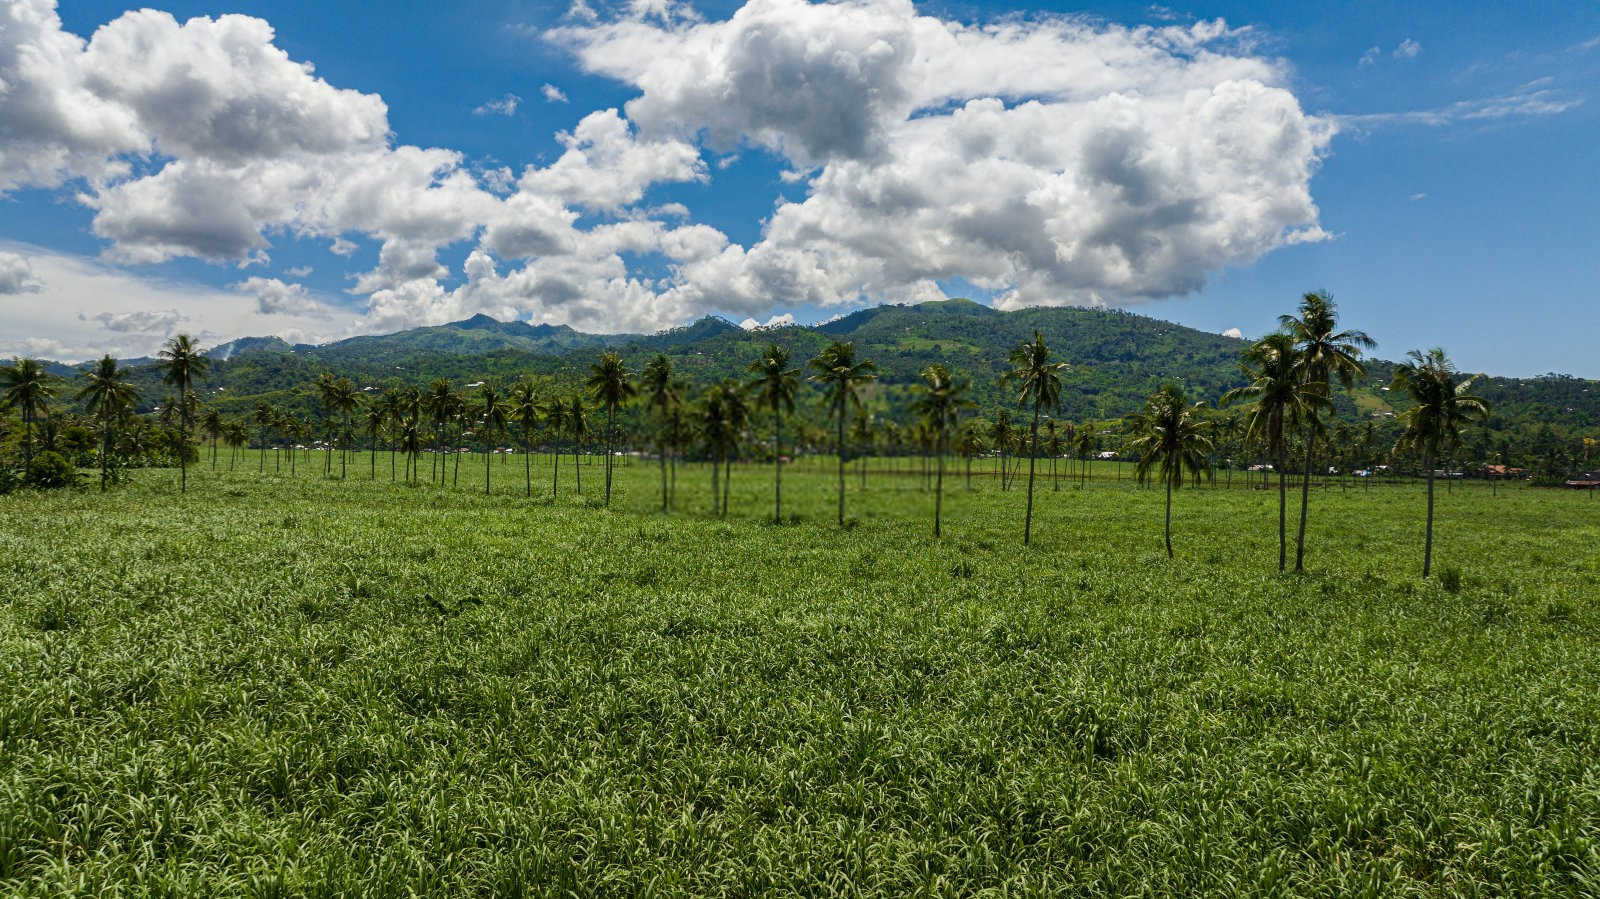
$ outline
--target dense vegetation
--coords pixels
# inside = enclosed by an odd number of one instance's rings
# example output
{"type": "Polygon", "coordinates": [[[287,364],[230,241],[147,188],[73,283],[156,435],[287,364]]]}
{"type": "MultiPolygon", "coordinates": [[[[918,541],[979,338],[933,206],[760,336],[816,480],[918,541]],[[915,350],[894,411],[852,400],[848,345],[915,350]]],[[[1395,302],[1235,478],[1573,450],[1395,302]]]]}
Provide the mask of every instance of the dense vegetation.
{"type": "MultiPolygon", "coordinates": [[[[1063,418],[1088,383],[1037,328],[994,361],[915,344],[938,358],[909,378],[826,330],[747,351],[744,333],[713,324],[657,336],[647,359],[632,340],[591,345],[583,365],[461,384],[445,377],[363,386],[331,369],[244,406],[212,381],[262,358],[308,367],[322,350],[234,347],[218,359],[179,334],[151,368],[128,370],[108,357],[65,384],[35,359],[0,368],[0,394],[20,425],[0,509],[0,889],[33,894],[561,894],[1382,893],[1592,892],[1600,888],[1600,801],[1590,764],[1600,741],[1592,494],[1536,490],[1523,480],[1456,483],[1460,462],[1487,463],[1492,402],[1437,349],[1382,366],[1389,399],[1368,412],[1366,335],[1341,325],[1330,299],[1312,292],[1274,335],[1234,348],[1235,375],[1217,405],[1170,377],[1118,419],[1063,418]],[[140,414],[151,372],[165,396],[140,414]],[[99,490],[76,489],[88,464],[99,467],[99,490]]],[[[825,326],[882,343],[899,337],[882,309],[825,326]]],[[[486,340],[581,340],[480,320],[486,340]]],[[[960,303],[943,310],[975,319],[999,315],[960,303]]]]}
{"type": "MultiPolygon", "coordinates": [[[[713,518],[708,465],[681,468],[673,517],[659,514],[654,465],[620,465],[611,509],[599,509],[600,459],[585,456],[584,496],[571,493],[569,455],[560,499],[522,499],[521,458],[494,460],[491,497],[475,489],[468,457],[459,488],[409,487],[353,466],[342,483],[303,457],[293,478],[245,455],[232,472],[201,465],[180,496],[176,471],[142,470],[121,490],[0,496],[0,892],[52,896],[111,892],[194,894],[715,894],[959,895],[979,892],[1407,894],[1592,893],[1600,888],[1594,760],[1600,747],[1596,518],[1588,496],[1474,484],[1440,492],[1442,578],[1415,580],[1421,489],[1413,483],[1317,489],[1311,572],[1283,579],[1273,569],[1272,491],[1186,487],[1175,495],[1177,559],[1167,561],[1159,538],[1162,492],[1135,488],[1130,466],[1098,465],[1082,490],[1065,473],[1040,485],[1031,547],[1020,548],[1021,495],[999,490],[991,459],[980,462],[971,492],[952,479],[942,542],[923,538],[934,500],[915,464],[878,459],[861,490],[852,470],[849,530],[835,530],[832,460],[804,461],[785,474],[786,510],[800,526],[772,527],[766,467],[736,465],[728,518],[713,518]]],[[[531,459],[537,482],[549,480],[549,456],[531,459]]]]}
{"type": "MultiPolygon", "coordinates": [[[[1134,411],[1165,381],[1181,384],[1193,399],[1212,401],[1243,383],[1237,364],[1246,342],[1126,312],[1047,307],[1003,313],[963,299],[943,302],[865,309],[825,325],[747,332],[716,318],[656,335],[587,335],[565,328],[496,321],[482,315],[450,325],[348,340],[320,347],[287,345],[275,339],[237,341],[212,351],[218,359],[206,384],[206,399],[231,415],[247,415],[261,398],[311,419],[317,414],[317,397],[303,388],[327,370],[367,387],[424,386],[437,377],[463,384],[490,378],[506,383],[528,374],[546,379],[558,394],[578,389],[578,375],[601,349],[615,349],[635,372],[657,353],[667,354],[679,375],[701,384],[741,376],[769,341],[786,346],[798,360],[812,357],[834,339],[853,342],[861,355],[878,363],[880,379],[864,396],[869,411],[887,420],[899,418],[924,367],[941,363],[969,378],[979,415],[991,417],[1014,399],[1000,383],[1009,350],[1038,330],[1060,360],[1068,363],[1059,418],[1072,422],[1110,421],[1134,411]]],[[[1600,434],[1600,382],[1558,375],[1528,379],[1481,377],[1475,388],[1493,407],[1486,427],[1469,434],[1462,462],[1498,461],[1547,474],[1550,481],[1600,462],[1583,451],[1582,437],[1600,434]]],[[[1377,360],[1352,392],[1334,396],[1339,418],[1351,426],[1373,424],[1378,445],[1392,445],[1399,433],[1394,417],[1400,410],[1387,387],[1394,363],[1377,360]]],[[[131,360],[132,380],[144,398],[140,408],[149,412],[165,395],[153,360],[131,360]]],[[[802,387],[798,424],[827,427],[811,390],[802,387]]]]}

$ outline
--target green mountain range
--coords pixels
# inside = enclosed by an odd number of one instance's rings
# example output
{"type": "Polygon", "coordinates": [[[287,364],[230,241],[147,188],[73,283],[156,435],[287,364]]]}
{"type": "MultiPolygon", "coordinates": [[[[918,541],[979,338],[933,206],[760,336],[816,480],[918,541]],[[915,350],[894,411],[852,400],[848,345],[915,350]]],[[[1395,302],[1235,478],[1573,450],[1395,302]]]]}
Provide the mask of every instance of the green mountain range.
{"type": "MultiPolygon", "coordinates": [[[[960,299],[863,309],[827,323],[748,331],[714,316],[657,334],[587,334],[568,327],[499,321],[481,314],[459,322],[318,345],[291,345],[277,338],[243,338],[213,348],[207,400],[236,413],[264,394],[279,402],[310,402],[304,386],[327,369],[372,389],[445,377],[462,384],[488,379],[508,380],[530,374],[550,378],[553,390],[573,390],[595,354],[604,349],[617,350],[635,370],[656,353],[667,353],[679,373],[695,382],[746,376],[746,367],[767,341],[789,347],[798,367],[833,339],[854,341],[859,356],[876,362],[880,377],[868,394],[869,404],[895,408],[926,365],[941,361],[971,380],[980,409],[988,413],[1013,400],[1002,381],[1010,349],[1039,331],[1060,360],[1068,362],[1061,416],[1075,420],[1114,418],[1134,409],[1163,381],[1177,381],[1193,399],[1212,401],[1241,382],[1237,361],[1247,342],[1123,311],[1074,308],[1034,308],[1005,312],[960,299]]],[[[1526,379],[1485,377],[1475,387],[1496,405],[1492,430],[1539,424],[1588,433],[1600,422],[1600,382],[1551,375],[1526,379]]],[[[1340,402],[1346,417],[1386,418],[1394,410],[1384,389],[1393,365],[1379,360],[1371,365],[1368,378],[1340,402]]],[[[153,365],[138,359],[136,380],[149,404],[164,394],[153,365]]]]}

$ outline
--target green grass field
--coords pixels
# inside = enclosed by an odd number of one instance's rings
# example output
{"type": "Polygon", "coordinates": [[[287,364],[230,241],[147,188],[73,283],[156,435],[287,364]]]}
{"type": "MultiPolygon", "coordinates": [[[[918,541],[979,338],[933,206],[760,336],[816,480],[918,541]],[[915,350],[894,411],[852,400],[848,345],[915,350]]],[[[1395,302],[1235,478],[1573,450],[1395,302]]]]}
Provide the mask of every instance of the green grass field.
{"type": "Polygon", "coordinates": [[[463,457],[457,488],[391,485],[382,455],[376,483],[359,456],[344,482],[322,479],[320,456],[290,477],[198,467],[180,498],[174,471],[143,471],[121,489],[0,496],[0,892],[28,895],[590,895],[1471,894],[1600,892],[1600,550],[1600,504],[1580,494],[1461,485],[1440,492],[1436,570],[1457,569],[1457,589],[1420,581],[1421,486],[1315,490],[1306,576],[1276,574],[1276,491],[1184,489],[1175,500],[1176,561],[1161,550],[1161,492],[1138,489],[1102,464],[1087,488],[1040,486],[1033,546],[1020,546],[1024,494],[948,473],[944,541],[930,539],[932,497],[910,469],[849,479],[851,527],[835,528],[832,468],[819,458],[787,471],[785,527],[771,524],[771,468],[740,466],[728,520],[711,519],[707,469],[680,470],[677,513],[662,517],[654,465],[623,465],[612,510],[598,509],[599,459],[583,469],[584,497],[574,497],[570,456],[552,502],[548,456],[534,463],[535,499],[522,499],[522,458],[493,463],[494,496],[482,496],[482,457],[463,457]]]}

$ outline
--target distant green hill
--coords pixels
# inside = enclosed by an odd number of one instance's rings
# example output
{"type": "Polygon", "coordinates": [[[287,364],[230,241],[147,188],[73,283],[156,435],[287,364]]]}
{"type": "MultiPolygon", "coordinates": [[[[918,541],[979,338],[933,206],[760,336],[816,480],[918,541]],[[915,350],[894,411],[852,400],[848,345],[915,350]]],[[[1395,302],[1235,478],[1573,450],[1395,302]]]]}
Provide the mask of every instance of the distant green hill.
{"type": "MultiPolygon", "coordinates": [[[[1195,399],[1214,402],[1224,391],[1241,383],[1237,359],[1247,342],[1123,311],[1074,308],[1034,308],[1005,312],[960,299],[863,309],[824,324],[746,331],[720,318],[707,317],[688,326],[650,335],[594,335],[567,327],[498,321],[483,314],[451,324],[348,339],[321,346],[292,346],[276,338],[243,338],[215,348],[209,398],[231,412],[246,408],[258,395],[308,405],[303,387],[326,369],[373,388],[445,377],[464,383],[487,378],[509,379],[527,374],[547,376],[561,389],[573,389],[589,361],[602,349],[617,349],[635,369],[656,353],[666,353],[682,375],[698,382],[747,376],[746,367],[769,340],[789,347],[798,367],[833,339],[855,341],[860,356],[877,362],[881,382],[868,391],[869,403],[895,409],[925,366],[941,361],[971,379],[978,404],[988,413],[1013,399],[1001,382],[1010,350],[1038,330],[1060,359],[1069,363],[1061,415],[1074,420],[1114,418],[1136,408],[1163,380],[1176,381],[1195,399]]],[[[1552,375],[1528,379],[1486,378],[1477,388],[1497,405],[1493,429],[1532,425],[1591,430],[1600,422],[1600,382],[1552,375]]],[[[1379,361],[1353,397],[1340,397],[1345,416],[1385,418],[1391,396],[1381,389],[1392,373],[1392,364],[1379,361]]],[[[165,394],[153,367],[145,365],[136,377],[149,404],[165,394]]]]}

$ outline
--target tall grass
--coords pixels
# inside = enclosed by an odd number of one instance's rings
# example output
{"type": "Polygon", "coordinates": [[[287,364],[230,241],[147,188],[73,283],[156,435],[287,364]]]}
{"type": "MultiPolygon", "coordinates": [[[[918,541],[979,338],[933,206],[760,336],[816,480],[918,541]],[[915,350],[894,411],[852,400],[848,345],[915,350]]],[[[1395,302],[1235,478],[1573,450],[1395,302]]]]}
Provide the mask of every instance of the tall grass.
{"type": "Polygon", "coordinates": [[[1581,496],[1465,487],[1440,497],[1439,560],[1458,570],[1453,590],[1417,581],[1420,491],[1326,489],[1314,505],[1306,577],[1275,574],[1275,493],[1184,488],[1175,499],[1175,562],[1162,556],[1159,494],[1097,472],[1088,489],[1038,493],[1033,546],[1021,549],[1021,493],[948,488],[945,540],[928,539],[932,502],[911,465],[850,480],[852,526],[834,528],[831,471],[803,462],[785,471],[785,510],[797,524],[773,526],[769,468],[738,468],[730,519],[711,520],[708,471],[679,471],[677,515],[660,516],[657,470],[623,465],[610,512],[569,494],[570,457],[560,498],[523,500],[520,466],[493,466],[494,496],[464,476],[460,491],[369,482],[355,465],[348,480],[198,471],[181,499],[158,471],[107,497],[89,491],[0,497],[0,891],[23,894],[859,895],[1051,893],[1597,893],[1600,820],[1600,684],[1597,523],[1581,496]]]}

